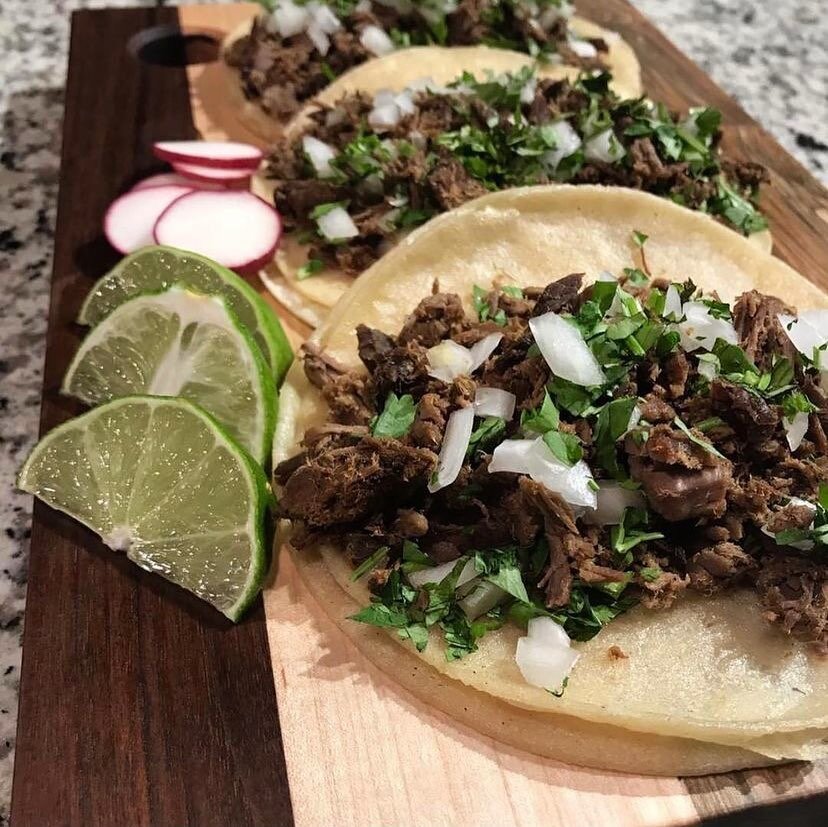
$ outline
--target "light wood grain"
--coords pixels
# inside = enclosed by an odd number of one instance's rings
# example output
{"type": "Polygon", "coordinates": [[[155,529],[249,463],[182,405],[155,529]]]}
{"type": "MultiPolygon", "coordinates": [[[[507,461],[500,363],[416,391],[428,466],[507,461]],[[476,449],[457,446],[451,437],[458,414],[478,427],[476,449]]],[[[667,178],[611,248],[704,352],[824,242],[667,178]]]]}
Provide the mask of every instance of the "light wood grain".
{"type": "MultiPolygon", "coordinates": [[[[506,748],[418,702],[366,660],[324,614],[303,587],[286,552],[281,553],[277,580],[265,592],[265,611],[294,816],[297,825],[482,825],[606,825],[629,827],[696,823],[698,818],[756,804],[828,789],[826,766],[800,765],[697,779],[653,778],[620,775],[567,766],[506,748]]],[[[813,280],[828,288],[826,230],[828,203],[825,191],[727,96],[624,2],[586,1],[582,8],[598,22],[619,30],[637,48],[652,95],[677,108],[706,101],[723,109],[726,125],[726,147],[735,154],[768,164],[774,181],[764,201],[773,222],[777,253],[813,280]]],[[[217,66],[188,67],[194,123],[203,137],[255,140],[237,121],[218,90],[224,81],[217,66]]],[[[249,6],[183,7],[180,14],[183,29],[231,31],[256,8],[249,6]]],[[[295,345],[309,330],[263,292],[282,318],[295,345]]]]}

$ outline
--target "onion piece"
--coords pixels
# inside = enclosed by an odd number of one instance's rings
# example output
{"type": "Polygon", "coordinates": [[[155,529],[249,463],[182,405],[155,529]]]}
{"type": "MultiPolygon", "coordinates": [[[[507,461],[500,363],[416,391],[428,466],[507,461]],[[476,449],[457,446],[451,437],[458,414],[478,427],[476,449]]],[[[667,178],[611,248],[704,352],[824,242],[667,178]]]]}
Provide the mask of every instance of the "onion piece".
{"type": "Polygon", "coordinates": [[[469,349],[451,340],[447,339],[426,351],[429,365],[429,375],[445,382],[449,383],[459,376],[471,374],[472,366],[472,355],[469,349]]]}
{"type": "Polygon", "coordinates": [[[313,0],[305,6],[309,11],[314,23],[322,33],[330,35],[342,28],[342,24],[336,15],[326,3],[318,2],[313,0]]]}
{"type": "Polygon", "coordinates": [[[473,620],[497,606],[509,593],[487,580],[483,580],[475,585],[470,593],[458,601],[458,605],[469,620],[473,620]]]}
{"type": "Polygon", "coordinates": [[[352,238],[358,236],[359,232],[358,228],[346,210],[342,207],[336,207],[318,218],[316,220],[320,232],[326,239],[333,240],[352,238]]]}
{"type": "Polygon", "coordinates": [[[529,326],[540,351],[553,374],[581,386],[594,386],[603,384],[605,380],[604,373],[581,333],[576,327],[554,312],[550,312],[529,320],[529,326]]]}
{"type": "Polygon", "coordinates": [[[800,445],[808,429],[809,423],[809,415],[805,412],[798,411],[790,421],[787,417],[783,417],[783,427],[786,433],[786,438],[791,451],[795,451],[800,445]]]}
{"type": "Polygon", "coordinates": [[[598,483],[599,487],[597,494],[597,508],[593,511],[587,512],[584,516],[585,522],[596,525],[618,525],[621,521],[626,508],[644,508],[646,504],[641,490],[632,490],[612,481],[603,481],[598,483]]]}
{"type": "Polygon", "coordinates": [[[541,437],[533,440],[504,440],[495,449],[488,467],[489,473],[507,472],[527,475],[553,492],[560,494],[563,499],[571,505],[595,509],[597,504],[596,493],[593,489],[594,481],[588,465],[582,460],[572,466],[567,466],[556,458],[541,437]]]}
{"type": "Polygon", "coordinates": [[[473,429],[474,419],[474,406],[468,406],[454,411],[449,417],[439,457],[436,471],[428,486],[429,493],[433,493],[451,484],[456,480],[463,463],[473,429]]]}
{"type": "Polygon", "coordinates": [[[469,350],[471,357],[471,363],[470,372],[474,372],[485,362],[498,346],[503,338],[503,334],[497,333],[493,333],[488,335],[473,345],[469,350]]]}
{"type": "Polygon", "coordinates": [[[308,157],[318,177],[323,178],[332,176],[335,172],[331,165],[331,161],[335,158],[337,154],[335,149],[326,143],[310,135],[305,135],[302,140],[303,150],[308,157]]]}
{"type": "Polygon", "coordinates": [[[550,490],[561,495],[564,500],[572,505],[595,509],[597,504],[597,496],[593,488],[594,480],[588,465],[583,459],[569,467],[556,458],[542,438],[538,438],[529,457],[529,476],[550,490]]]}
{"type": "Polygon", "coordinates": [[[596,279],[597,282],[606,282],[610,283],[618,281],[616,277],[609,271],[604,270],[600,271],[596,279]]]}
{"type": "Polygon", "coordinates": [[[572,51],[579,57],[589,59],[597,57],[598,52],[595,46],[588,41],[575,38],[569,38],[567,44],[572,51]]]}
{"type": "MultiPolygon", "coordinates": [[[[451,573],[459,560],[454,560],[437,566],[408,573],[406,576],[411,585],[420,588],[428,583],[440,583],[451,573]]],[[[456,588],[472,580],[478,575],[473,560],[469,559],[457,578],[456,588]]]]}
{"type": "Polygon", "coordinates": [[[529,457],[535,447],[536,439],[515,439],[502,441],[495,447],[488,468],[489,473],[497,473],[501,472],[523,474],[529,474],[529,457]]]}
{"type": "Polygon", "coordinates": [[[570,641],[564,630],[550,617],[539,617],[529,620],[527,636],[518,639],[515,655],[515,661],[524,679],[529,684],[545,689],[555,690],[562,686],[564,679],[568,676],[580,656],[571,648],[570,641]]]}
{"type": "Polygon", "coordinates": [[[394,43],[385,31],[377,26],[373,25],[369,25],[364,28],[360,35],[360,43],[366,50],[377,56],[383,56],[395,50],[394,43]]]}
{"type": "Polygon", "coordinates": [[[607,163],[612,163],[621,159],[626,155],[626,151],[617,138],[611,128],[608,128],[586,140],[584,144],[584,155],[587,160],[594,161],[599,161],[607,163]]]}
{"type": "Polygon", "coordinates": [[[811,320],[818,321],[814,316],[808,317],[815,311],[807,311],[800,314],[799,318],[785,314],[778,314],[777,319],[791,342],[800,353],[810,359],[814,359],[815,351],[823,347],[828,340],[811,320]]]}
{"type": "Polygon", "coordinates": [[[496,417],[510,421],[514,415],[516,404],[516,395],[503,389],[487,387],[478,387],[475,394],[474,404],[475,408],[475,415],[481,417],[496,417]]]}
{"type": "Polygon", "coordinates": [[[330,40],[327,34],[313,21],[307,28],[305,33],[312,42],[319,53],[324,57],[328,54],[330,47],[330,40]]]}
{"type": "Polygon", "coordinates": [[[701,348],[710,351],[715,344],[716,340],[720,338],[731,344],[738,344],[738,336],[732,323],[724,319],[719,319],[712,316],[708,307],[703,303],[691,301],[684,303],[682,310],[685,320],[676,326],[681,337],[681,346],[686,352],[691,352],[701,348]]]}
{"type": "Polygon", "coordinates": [[[680,295],[675,285],[671,283],[667,289],[665,296],[665,302],[662,317],[667,318],[672,317],[674,321],[679,321],[682,317],[682,304],[680,295]]]}
{"type": "Polygon", "coordinates": [[[522,104],[531,104],[535,97],[537,86],[537,78],[533,75],[521,89],[519,99],[522,104]]]}
{"type": "Polygon", "coordinates": [[[289,0],[281,0],[274,9],[268,22],[269,29],[271,20],[273,26],[282,38],[287,38],[297,35],[305,30],[310,21],[310,14],[307,8],[300,6],[289,0]]]}
{"type": "Polygon", "coordinates": [[[561,120],[550,125],[549,129],[554,129],[556,141],[555,149],[545,152],[540,160],[553,171],[557,168],[563,159],[571,155],[581,147],[582,142],[579,135],[567,120],[561,120]]]}

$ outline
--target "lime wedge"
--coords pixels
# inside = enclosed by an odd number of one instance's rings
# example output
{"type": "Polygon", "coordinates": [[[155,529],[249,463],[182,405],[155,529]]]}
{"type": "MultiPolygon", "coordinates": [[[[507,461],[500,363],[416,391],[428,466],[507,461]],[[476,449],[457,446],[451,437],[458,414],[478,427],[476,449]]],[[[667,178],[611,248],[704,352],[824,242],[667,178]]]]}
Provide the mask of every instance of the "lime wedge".
{"type": "Polygon", "coordinates": [[[62,391],[92,405],[129,395],[180,396],[198,404],[217,419],[235,440],[263,465],[270,454],[275,415],[276,391],[269,369],[250,335],[219,295],[203,296],[174,285],[168,291],[134,297],[120,305],[92,330],[81,345],[65,376],[62,391]]]}
{"type": "Polygon", "coordinates": [[[230,308],[251,333],[271,368],[276,384],[280,383],[292,360],[292,351],[278,318],[260,296],[242,279],[231,271],[204,257],[169,247],[154,246],[141,249],[124,258],[95,284],[82,306],[78,319],[81,324],[92,326],[97,324],[125,301],[139,294],[166,289],[177,283],[205,294],[220,294],[225,298],[230,308]]]}
{"type": "Polygon", "coordinates": [[[264,472],[207,413],[186,400],[138,396],[119,399],[94,409],[52,430],[36,445],[20,473],[17,486],[95,530],[111,549],[123,552],[142,568],[159,574],[198,595],[235,622],[260,590],[267,563],[264,539],[264,520],[269,496],[264,472]]]}

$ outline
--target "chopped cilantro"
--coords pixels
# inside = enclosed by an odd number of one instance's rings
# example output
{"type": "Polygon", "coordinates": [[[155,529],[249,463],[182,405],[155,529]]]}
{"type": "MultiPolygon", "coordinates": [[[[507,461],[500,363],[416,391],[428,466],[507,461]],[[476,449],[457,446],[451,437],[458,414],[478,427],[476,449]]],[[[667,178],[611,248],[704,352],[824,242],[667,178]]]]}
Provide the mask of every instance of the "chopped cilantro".
{"type": "Polygon", "coordinates": [[[401,397],[392,392],[387,397],[383,411],[378,415],[372,423],[372,434],[377,437],[385,437],[399,439],[406,435],[410,429],[416,416],[417,408],[410,394],[406,394],[401,397]]]}
{"type": "Polygon", "coordinates": [[[315,258],[311,258],[297,270],[297,280],[303,280],[309,278],[317,274],[323,270],[325,266],[323,261],[315,258]]]}
{"type": "Polygon", "coordinates": [[[616,446],[617,441],[627,432],[633,411],[638,401],[636,397],[623,397],[609,402],[602,407],[598,415],[594,433],[595,457],[599,465],[608,473],[616,479],[624,479],[627,475],[618,462],[616,446]]]}
{"type": "Polygon", "coordinates": [[[703,420],[695,424],[695,428],[703,433],[725,424],[724,421],[719,417],[715,416],[703,420]]]}
{"type": "Polygon", "coordinates": [[[477,427],[471,435],[467,451],[466,456],[473,456],[475,452],[486,450],[492,447],[495,442],[500,442],[505,434],[505,428],[506,424],[504,419],[497,417],[486,417],[477,427]]]}
{"type": "Polygon", "coordinates": [[[338,208],[346,208],[349,202],[346,200],[344,201],[328,202],[320,204],[313,208],[309,215],[310,219],[316,220],[324,216],[338,208]]]}
{"type": "Polygon", "coordinates": [[[536,433],[543,434],[551,430],[557,429],[559,424],[560,418],[558,410],[552,401],[547,390],[544,390],[544,399],[540,407],[530,410],[525,410],[521,412],[520,424],[524,431],[532,431],[536,433]]]}
{"type": "Polygon", "coordinates": [[[695,444],[702,448],[709,453],[717,457],[724,459],[723,455],[707,440],[695,436],[687,425],[677,416],[672,420],[676,426],[695,444]]]}
{"type": "Polygon", "coordinates": [[[499,587],[518,600],[528,604],[529,599],[518,563],[515,547],[504,549],[493,549],[476,552],[474,558],[475,569],[488,581],[499,587]]]}
{"type": "Polygon", "coordinates": [[[647,582],[654,582],[658,580],[664,572],[659,566],[654,566],[652,567],[644,567],[639,570],[639,575],[647,582]]]}
{"type": "Polygon", "coordinates": [[[637,230],[633,230],[632,235],[633,240],[636,246],[642,249],[649,237],[649,236],[637,230]]]}
{"type": "Polygon", "coordinates": [[[627,508],[624,512],[620,523],[612,527],[610,534],[611,546],[620,563],[627,567],[632,561],[631,550],[640,543],[664,538],[663,532],[647,531],[649,519],[647,511],[643,509],[627,508]]]}
{"type": "Polygon", "coordinates": [[[818,407],[811,402],[801,391],[797,390],[789,393],[783,398],[781,404],[785,419],[791,422],[798,413],[812,413],[818,411],[818,407]]]}
{"type": "Polygon", "coordinates": [[[376,568],[387,559],[389,552],[389,546],[383,546],[378,549],[361,563],[352,573],[351,580],[355,582],[376,568]]]}
{"type": "Polygon", "coordinates": [[[578,462],[583,456],[583,449],[580,441],[577,436],[556,430],[549,430],[543,436],[543,440],[554,456],[567,466],[572,466],[578,462]]]}

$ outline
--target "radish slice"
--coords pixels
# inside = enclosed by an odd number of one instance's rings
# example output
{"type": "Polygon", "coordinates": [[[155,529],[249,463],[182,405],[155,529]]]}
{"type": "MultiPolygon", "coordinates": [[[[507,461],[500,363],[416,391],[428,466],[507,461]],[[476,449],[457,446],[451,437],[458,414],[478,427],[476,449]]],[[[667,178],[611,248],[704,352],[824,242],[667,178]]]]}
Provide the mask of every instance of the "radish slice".
{"type": "Polygon", "coordinates": [[[150,187],[154,187],[170,185],[184,186],[191,189],[221,190],[225,188],[219,183],[199,182],[185,177],[174,172],[169,173],[161,173],[151,176],[138,182],[132,187],[132,191],[142,190],[150,187]]]}
{"type": "Polygon", "coordinates": [[[208,257],[229,268],[242,272],[254,271],[270,261],[281,237],[282,230],[280,217],[274,209],[261,199],[249,192],[223,192],[193,191],[170,204],[156,222],[154,232],[156,243],[192,251],[208,257]]]}
{"type": "Polygon", "coordinates": [[[227,169],[184,163],[173,162],[173,169],[186,178],[201,182],[224,184],[226,185],[248,181],[251,175],[251,169],[227,169]]]}
{"type": "Polygon", "coordinates": [[[138,190],[133,190],[117,198],[109,207],[104,218],[104,232],[110,244],[121,253],[128,254],[144,246],[153,244],[153,229],[160,215],[176,200],[194,191],[191,187],[168,185],[150,187],[138,190]]]}
{"type": "Polygon", "coordinates": [[[241,169],[252,173],[259,165],[263,157],[262,151],[253,145],[238,142],[224,141],[164,141],[154,143],[153,150],[156,157],[175,163],[195,164],[199,166],[223,169],[241,169]]]}

